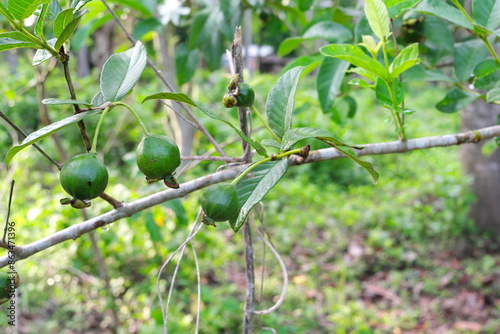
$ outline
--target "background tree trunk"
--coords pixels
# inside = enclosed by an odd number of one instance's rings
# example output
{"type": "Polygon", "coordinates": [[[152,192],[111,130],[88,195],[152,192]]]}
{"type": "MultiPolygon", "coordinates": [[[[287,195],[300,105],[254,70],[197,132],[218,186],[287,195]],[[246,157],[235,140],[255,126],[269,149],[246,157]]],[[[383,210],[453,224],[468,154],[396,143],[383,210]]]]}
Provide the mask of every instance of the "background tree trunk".
{"type": "Polygon", "coordinates": [[[115,25],[115,21],[111,20],[94,32],[93,36],[94,42],[94,46],[92,54],[92,61],[95,67],[101,70],[104,64],[107,60],[113,53],[115,47],[112,45],[113,37],[113,32],[115,25]]]}
{"type": "MultiPolygon", "coordinates": [[[[473,177],[473,182],[472,189],[477,199],[471,207],[470,215],[479,229],[483,231],[491,231],[496,235],[500,235],[500,152],[498,149],[490,156],[484,156],[481,151],[484,141],[475,145],[463,145],[461,148],[461,159],[464,171],[473,177]]],[[[500,108],[498,105],[488,104],[481,100],[477,100],[463,110],[462,119],[462,130],[468,130],[475,129],[496,124],[500,108]]]]}
{"type": "MultiPolygon", "coordinates": [[[[159,52],[161,58],[162,70],[165,76],[170,82],[176,91],[178,91],[180,87],[177,87],[175,67],[175,45],[167,39],[173,35],[171,26],[168,26],[163,29],[164,34],[157,36],[159,52]]],[[[177,120],[179,133],[171,134],[177,138],[174,138],[179,145],[182,156],[186,156],[191,155],[194,142],[194,137],[196,130],[193,126],[185,121],[175,113],[171,112],[172,116],[177,120]]],[[[171,106],[179,113],[183,112],[178,103],[171,103],[171,106]]],[[[187,161],[182,161],[181,166],[178,170],[182,170],[187,161]]]]}

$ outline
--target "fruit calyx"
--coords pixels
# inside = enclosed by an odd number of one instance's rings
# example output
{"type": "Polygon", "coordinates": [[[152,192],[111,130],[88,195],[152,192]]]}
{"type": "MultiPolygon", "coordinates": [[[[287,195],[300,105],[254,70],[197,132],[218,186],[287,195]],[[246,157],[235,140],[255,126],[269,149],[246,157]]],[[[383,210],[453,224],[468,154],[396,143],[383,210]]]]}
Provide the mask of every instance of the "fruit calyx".
{"type": "Polygon", "coordinates": [[[146,180],[151,183],[163,180],[166,186],[175,189],[179,188],[179,185],[174,176],[174,172],[181,165],[180,153],[179,149],[173,140],[166,136],[148,134],[143,137],[137,148],[136,153],[137,166],[146,177],[146,180]]]}
{"type": "Polygon", "coordinates": [[[229,84],[227,93],[224,96],[222,100],[225,107],[227,108],[231,108],[236,106],[241,107],[252,107],[255,97],[255,93],[252,87],[248,83],[239,82],[239,75],[235,74],[229,84]]]}
{"type": "Polygon", "coordinates": [[[201,204],[204,214],[202,220],[203,223],[207,225],[216,226],[214,222],[221,222],[235,218],[239,212],[239,202],[237,192],[235,186],[229,183],[222,183],[210,186],[203,191],[201,198],[201,204]]]}
{"type": "Polygon", "coordinates": [[[65,205],[68,204],[75,208],[81,209],[90,206],[90,200],[97,197],[103,193],[107,186],[109,177],[107,168],[95,153],[85,153],[70,158],[64,165],[60,173],[60,182],[63,188],[72,198],[66,198],[61,200],[61,204],[65,205]]]}

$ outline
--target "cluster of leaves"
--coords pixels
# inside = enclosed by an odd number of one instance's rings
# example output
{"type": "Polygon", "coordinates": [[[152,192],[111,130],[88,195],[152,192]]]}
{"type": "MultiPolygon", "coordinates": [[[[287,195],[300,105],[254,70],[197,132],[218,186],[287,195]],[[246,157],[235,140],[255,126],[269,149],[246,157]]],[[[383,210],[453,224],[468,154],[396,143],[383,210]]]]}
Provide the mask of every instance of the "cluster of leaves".
{"type": "MultiPolygon", "coordinates": [[[[317,93],[323,112],[329,113],[340,125],[355,115],[357,107],[352,96],[353,87],[369,88],[373,90],[380,105],[392,110],[392,117],[400,137],[404,137],[403,115],[415,112],[404,105],[405,88],[402,81],[442,81],[450,84],[450,89],[436,105],[437,110],[447,113],[457,112],[478,98],[497,104],[499,90],[498,85],[500,61],[491,44],[498,35],[500,2],[495,0],[473,1],[471,15],[466,12],[459,1],[451,1],[453,5],[441,0],[409,0],[405,1],[373,0],[365,2],[365,16],[354,25],[336,23],[329,20],[315,22],[299,36],[285,39],[277,51],[283,57],[310,40],[323,40],[334,44],[323,47],[319,52],[300,56],[287,65],[286,70],[295,66],[306,66],[309,72],[317,67],[317,93]],[[372,36],[372,32],[378,39],[378,43],[372,36]],[[397,29],[392,31],[390,23],[397,29]],[[452,71],[447,70],[451,63],[452,71]],[[463,30],[456,34],[457,28],[463,30]]],[[[350,11],[338,9],[337,17],[350,17],[350,11]]]]}

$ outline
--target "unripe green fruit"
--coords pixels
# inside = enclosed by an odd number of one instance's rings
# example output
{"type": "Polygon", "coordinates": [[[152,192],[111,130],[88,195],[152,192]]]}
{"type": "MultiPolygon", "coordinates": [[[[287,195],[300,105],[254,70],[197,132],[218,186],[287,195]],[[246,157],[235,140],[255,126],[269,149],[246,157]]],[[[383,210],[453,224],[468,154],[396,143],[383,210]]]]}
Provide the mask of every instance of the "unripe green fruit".
{"type": "Polygon", "coordinates": [[[62,186],[66,192],[78,200],[89,200],[97,197],[103,193],[107,186],[108,182],[108,172],[106,167],[101,160],[97,157],[95,153],[87,153],[72,157],[64,165],[60,173],[60,181],[62,186]]]}
{"type": "Polygon", "coordinates": [[[235,95],[237,100],[237,106],[244,107],[248,107],[252,106],[255,98],[255,94],[253,89],[249,84],[243,83],[239,83],[238,86],[238,94],[235,95]]]}
{"type": "Polygon", "coordinates": [[[241,107],[251,107],[253,104],[255,98],[255,94],[253,88],[249,84],[243,83],[238,83],[236,87],[235,83],[234,86],[229,85],[229,90],[224,96],[222,100],[225,107],[227,108],[231,108],[236,106],[241,107]]]}
{"type": "Polygon", "coordinates": [[[10,274],[5,273],[1,272],[3,273],[0,273],[0,304],[2,304],[6,302],[13,296],[14,290],[18,287],[20,283],[20,278],[16,271],[12,274],[8,273],[10,274]]]}
{"type": "Polygon", "coordinates": [[[201,205],[205,215],[202,221],[206,224],[215,226],[214,222],[221,222],[237,217],[239,210],[239,203],[236,189],[234,185],[227,183],[220,184],[216,184],[206,188],[201,197],[201,205]]]}
{"type": "Polygon", "coordinates": [[[142,139],[137,148],[136,152],[137,166],[150,182],[157,181],[163,179],[167,185],[173,188],[178,188],[178,184],[173,177],[172,173],[180,166],[181,162],[179,149],[174,141],[168,137],[157,135],[145,135],[142,139]]]}

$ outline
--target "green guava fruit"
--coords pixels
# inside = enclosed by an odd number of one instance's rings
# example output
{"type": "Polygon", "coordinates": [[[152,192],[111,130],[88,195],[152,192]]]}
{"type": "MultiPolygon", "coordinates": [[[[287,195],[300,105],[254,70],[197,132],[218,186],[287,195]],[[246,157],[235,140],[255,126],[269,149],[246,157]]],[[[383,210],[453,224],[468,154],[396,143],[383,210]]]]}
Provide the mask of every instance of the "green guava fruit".
{"type": "Polygon", "coordinates": [[[230,84],[229,90],[224,96],[222,100],[225,107],[227,108],[231,108],[236,106],[241,107],[251,107],[253,104],[255,98],[255,94],[253,88],[249,84],[245,83],[238,83],[237,86],[235,84],[234,89],[230,84]]]}
{"type": "Polygon", "coordinates": [[[148,182],[154,182],[160,180],[164,180],[165,184],[172,188],[178,188],[179,186],[173,175],[174,171],[180,166],[181,162],[179,149],[174,141],[168,137],[157,135],[145,135],[137,147],[136,154],[137,165],[141,172],[145,175],[148,182]]]}
{"type": "Polygon", "coordinates": [[[97,157],[95,153],[87,153],[72,157],[64,165],[60,173],[60,182],[65,191],[72,196],[75,200],[86,201],[97,197],[103,193],[107,186],[108,182],[108,170],[101,160],[97,157]]]}
{"type": "Polygon", "coordinates": [[[249,84],[245,83],[239,83],[238,86],[238,93],[235,95],[237,100],[237,106],[244,107],[248,107],[252,106],[255,98],[255,94],[253,88],[249,84]]]}
{"type": "Polygon", "coordinates": [[[15,289],[19,286],[20,282],[20,278],[17,272],[8,273],[0,272],[0,304],[6,303],[13,295],[15,289]]]}
{"type": "Polygon", "coordinates": [[[227,183],[223,183],[210,186],[203,191],[201,198],[201,205],[204,212],[203,222],[206,224],[215,226],[215,222],[221,222],[235,218],[239,212],[239,203],[236,189],[234,185],[227,183]]]}

